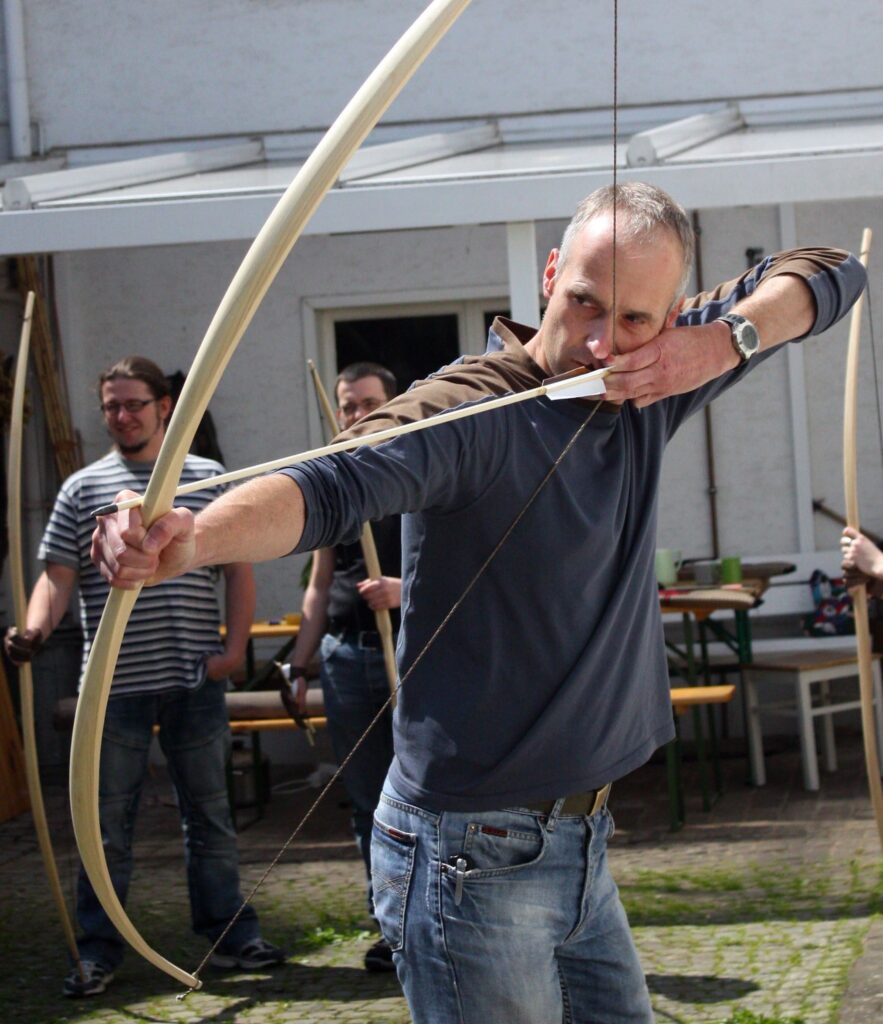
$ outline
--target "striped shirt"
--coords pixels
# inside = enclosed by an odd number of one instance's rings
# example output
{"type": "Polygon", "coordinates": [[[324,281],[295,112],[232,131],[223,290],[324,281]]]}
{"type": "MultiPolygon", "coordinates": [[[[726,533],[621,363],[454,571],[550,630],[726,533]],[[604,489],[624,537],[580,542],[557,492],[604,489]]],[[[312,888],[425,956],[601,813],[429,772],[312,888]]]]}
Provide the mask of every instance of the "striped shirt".
{"type": "MultiPolygon", "coordinates": [[[[159,692],[177,688],[196,689],[204,681],[206,657],[223,650],[219,634],[220,612],[215,588],[219,575],[218,567],[205,567],[141,591],[124,635],[111,692],[113,696],[159,692]]],[[[129,461],[115,451],[70,476],[60,489],[37,554],[41,560],[70,567],[78,573],[80,615],[84,633],[81,678],[110,588],[90,559],[91,537],[96,524],[91,511],[113,501],[118,492],[125,488],[144,494],[154,463],[129,461]]],[[[182,483],[209,478],[224,472],[224,467],[214,461],[188,454],[181,477],[182,483]]],[[[227,488],[223,484],[177,499],[176,504],[200,511],[227,488]]]]}

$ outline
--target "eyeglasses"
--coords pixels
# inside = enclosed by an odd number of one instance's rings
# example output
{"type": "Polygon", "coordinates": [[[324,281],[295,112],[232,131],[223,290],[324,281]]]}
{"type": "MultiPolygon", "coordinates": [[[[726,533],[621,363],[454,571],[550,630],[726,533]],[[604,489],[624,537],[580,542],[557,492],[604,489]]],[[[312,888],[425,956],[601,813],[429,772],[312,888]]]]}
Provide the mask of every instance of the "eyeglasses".
{"type": "Polygon", "coordinates": [[[133,399],[122,402],[113,402],[101,403],[100,408],[105,417],[113,417],[119,414],[123,409],[127,413],[133,415],[139,413],[149,404],[159,400],[155,398],[143,400],[133,399]]]}

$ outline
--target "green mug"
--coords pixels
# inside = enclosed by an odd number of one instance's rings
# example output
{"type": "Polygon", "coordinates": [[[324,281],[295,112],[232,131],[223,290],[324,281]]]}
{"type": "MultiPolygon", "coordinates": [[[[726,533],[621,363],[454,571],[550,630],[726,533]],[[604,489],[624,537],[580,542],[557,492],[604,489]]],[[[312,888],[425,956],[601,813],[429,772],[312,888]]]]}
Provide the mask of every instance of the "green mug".
{"type": "Polygon", "coordinates": [[[657,549],[655,556],[655,572],[659,586],[667,586],[673,584],[677,581],[677,573],[682,561],[682,555],[680,550],[670,549],[657,549]]]}
{"type": "Polygon", "coordinates": [[[720,567],[720,579],[722,584],[733,584],[742,582],[742,570],[741,559],[738,555],[721,558],[720,567]]]}

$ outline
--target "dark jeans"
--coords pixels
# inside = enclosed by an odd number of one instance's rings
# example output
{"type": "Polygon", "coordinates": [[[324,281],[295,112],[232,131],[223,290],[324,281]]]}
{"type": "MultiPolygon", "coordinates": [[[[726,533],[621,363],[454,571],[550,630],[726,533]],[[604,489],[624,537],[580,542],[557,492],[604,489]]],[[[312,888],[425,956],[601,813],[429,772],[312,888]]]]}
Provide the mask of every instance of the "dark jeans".
{"type": "MultiPolygon", "coordinates": [[[[329,734],[336,759],[341,764],[389,697],[389,687],[381,649],[362,647],[326,633],[321,644],[322,671],[321,677],[329,734]]],[[[393,754],[391,715],[388,711],[365,740],[343,773],[343,781],[353,806],[352,825],[367,870],[369,911],[373,914],[373,900],[371,890],[371,839],[374,813],[393,754]]]]}
{"type": "MultiPolygon", "coordinates": [[[[121,697],[109,700],[101,753],[99,806],[103,845],[111,878],[119,899],[124,905],[132,872],[132,844],[135,819],[147,769],[153,723],[160,724],[159,738],[176,791],[182,824],[193,930],[214,942],[241,905],[237,846],[228,799],[225,771],[231,743],[222,683],[207,682],[198,691],[176,690],[160,694],[121,697]]],[[[113,969],[122,961],[125,944],[106,915],[81,867],[78,885],[77,918],[82,934],[78,942],[81,956],[113,969]]],[[[224,941],[223,951],[235,951],[259,933],[257,915],[249,905],[224,941]]]]}

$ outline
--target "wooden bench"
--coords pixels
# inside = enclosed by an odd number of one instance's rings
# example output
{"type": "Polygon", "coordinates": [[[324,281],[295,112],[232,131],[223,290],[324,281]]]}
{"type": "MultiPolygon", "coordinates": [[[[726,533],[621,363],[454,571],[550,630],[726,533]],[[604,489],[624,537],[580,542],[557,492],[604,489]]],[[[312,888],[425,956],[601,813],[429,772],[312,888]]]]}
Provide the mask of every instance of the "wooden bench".
{"type": "MultiPolygon", "coordinates": [[[[255,815],[249,822],[237,824],[241,828],[262,816],[266,800],[261,782],[264,772],[260,740],[261,733],[270,730],[302,730],[313,743],[313,729],[326,726],[322,690],[318,687],[310,687],[307,692],[307,711],[301,723],[295,723],[282,703],[278,690],[228,691],[225,696],[232,735],[249,735],[251,745],[248,769],[253,779],[253,798],[246,800],[235,800],[235,780],[237,772],[244,773],[244,769],[236,769],[232,759],[228,766],[228,787],[231,809],[235,826],[237,822],[236,810],[247,807],[255,808],[255,815]]],[[[60,731],[70,731],[73,726],[77,697],[67,697],[58,701],[53,711],[53,726],[60,731]]],[[[158,733],[160,726],[154,726],[154,734],[158,733]]]]}
{"type": "MultiPolygon", "coordinates": [[[[229,691],[225,695],[232,733],[236,734],[275,730],[304,728],[295,723],[282,703],[278,690],[260,691],[229,691]]],[[[307,692],[307,710],[303,724],[321,728],[326,723],[322,693],[319,687],[310,687],[307,692]]],[[[69,731],[73,726],[77,697],[67,697],[57,702],[53,712],[53,726],[60,731],[69,731]]]]}

